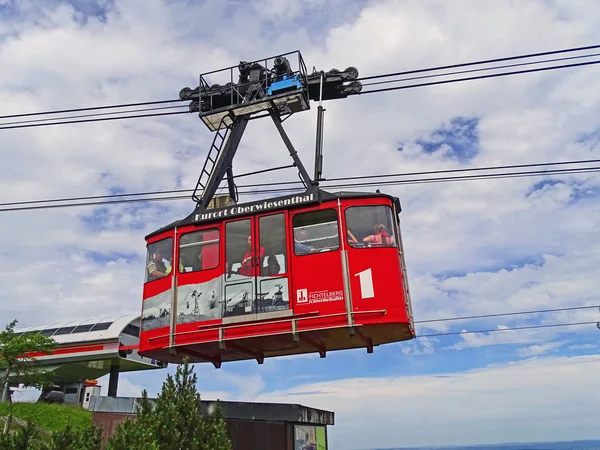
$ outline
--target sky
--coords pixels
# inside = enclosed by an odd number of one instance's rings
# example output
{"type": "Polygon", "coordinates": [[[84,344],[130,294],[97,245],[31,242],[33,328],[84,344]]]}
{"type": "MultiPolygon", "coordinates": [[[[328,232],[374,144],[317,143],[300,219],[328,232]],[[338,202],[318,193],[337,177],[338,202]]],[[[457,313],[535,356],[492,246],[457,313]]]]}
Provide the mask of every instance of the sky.
{"type": "MultiPolygon", "coordinates": [[[[1,115],[177,98],[180,88],[197,86],[199,74],[299,48],[309,70],[356,67],[363,76],[600,43],[600,12],[594,0],[477,1],[473,0],[374,1],[310,0],[205,1],[163,0],[0,0],[0,89],[1,115]]],[[[597,421],[600,330],[593,325],[427,337],[378,347],[369,355],[365,349],[266,360],[230,363],[217,370],[210,364],[195,365],[199,390],[205,399],[298,403],[335,412],[335,425],[328,430],[330,449],[344,450],[406,446],[600,438],[597,421]]],[[[586,174],[392,186],[381,189],[401,198],[401,224],[415,320],[598,305],[596,280],[600,279],[600,175],[586,174]]],[[[576,68],[360,96],[326,103],[324,146],[324,177],[335,177],[591,159],[600,156],[600,67],[576,68]]],[[[178,201],[7,212],[0,213],[0,323],[19,319],[19,327],[140,313],[146,234],[192,212],[192,198],[178,201]]],[[[0,202],[8,202],[194,187],[213,136],[195,114],[0,131],[0,202]]],[[[416,324],[418,335],[600,320],[598,308],[562,312],[416,324]]],[[[289,157],[271,122],[251,122],[234,161],[236,174],[289,163],[289,157]]],[[[316,119],[315,107],[286,121],[285,127],[311,173],[316,119]]],[[[120,376],[120,396],[139,396],[142,388],[156,396],[169,369],[120,376]]],[[[296,174],[289,171],[270,175],[270,181],[296,180],[296,174]]],[[[264,176],[245,179],[244,183],[264,182],[264,176]]],[[[109,380],[102,378],[104,394],[109,380]]]]}

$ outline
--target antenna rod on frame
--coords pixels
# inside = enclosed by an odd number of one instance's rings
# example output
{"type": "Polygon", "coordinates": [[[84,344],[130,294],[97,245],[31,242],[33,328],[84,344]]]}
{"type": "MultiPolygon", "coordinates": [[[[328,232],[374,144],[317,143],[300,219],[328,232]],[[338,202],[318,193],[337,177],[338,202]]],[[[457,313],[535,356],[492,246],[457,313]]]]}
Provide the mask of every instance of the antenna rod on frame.
{"type": "Polygon", "coordinates": [[[317,111],[317,123],[316,142],[315,157],[314,180],[315,184],[318,184],[322,179],[323,151],[323,129],[324,111],[326,110],[322,107],[323,79],[324,75],[321,70],[320,75],[319,105],[317,111]]]}

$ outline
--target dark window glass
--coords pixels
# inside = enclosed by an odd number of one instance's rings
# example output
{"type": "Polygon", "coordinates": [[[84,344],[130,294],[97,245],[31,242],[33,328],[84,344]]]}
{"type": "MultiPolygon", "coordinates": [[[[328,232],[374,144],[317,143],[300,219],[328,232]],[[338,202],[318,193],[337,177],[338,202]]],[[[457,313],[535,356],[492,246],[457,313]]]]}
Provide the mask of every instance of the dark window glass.
{"type": "Polygon", "coordinates": [[[219,232],[218,228],[187,233],[182,235],[179,242],[179,254],[180,272],[182,268],[185,273],[217,268],[219,264],[219,232]]]}
{"type": "Polygon", "coordinates": [[[140,328],[137,326],[130,324],[124,329],[123,333],[131,336],[138,337],[139,337],[140,333],[140,328]]]}
{"type": "Polygon", "coordinates": [[[337,213],[335,209],[325,209],[321,210],[297,214],[293,218],[292,222],[294,233],[294,251],[296,255],[303,255],[320,252],[337,250],[339,247],[339,237],[337,217],[337,213]]]}
{"type": "Polygon", "coordinates": [[[394,219],[392,209],[384,205],[375,205],[371,206],[348,207],[345,212],[347,236],[347,241],[349,245],[356,248],[375,247],[397,247],[397,239],[394,233],[394,219]]]}
{"type": "Polygon", "coordinates": [[[259,245],[264,248],[264,256],[263,263],[261,267],[261,276],[271,276],[286,273],[286,236],[285,215],[282,213],[268,216],[259,217],[259,245]]]}
{"type": "Polygon", "coordinates": [[[62,335],[69,334],[76,328],[73,326],[69,327],[65,327],[58,329],[54,335],[56,336],[58,335],[62,335]]]}
{"type": "Polygon", "coordinates": [[[250,219],[226,223],[226,238],[225,242],[226,246],[226,254],[228,269],[228,274],[235,273],[244,276],[251,276],[252,259],[250,253],[250,248],[251,236],[250,230],[251,228],[250,219]]]}
{"type": "Polygon", "coordinates": [[[112,324],[112,322],[105,322],[101,323],[98,323],[94,325],[90,331],[98,331],[107,330],[112,324]]]}
{"type": "Polygon", "coordinates": [[[171,265],[173,245],[173,238],[167,238],[151,244],[147,245],[146,276],[146,282],[153,281],[164,277],[170,274],[171,270],[171,265]]]}
{"type": "Polygon", "coordinates": [[[73,332],[74,333],[78,333],[89,332],[92,328],[95,325],[93,324],[89,324],[85,325],[81,325],[77,326],[73,332]]]}

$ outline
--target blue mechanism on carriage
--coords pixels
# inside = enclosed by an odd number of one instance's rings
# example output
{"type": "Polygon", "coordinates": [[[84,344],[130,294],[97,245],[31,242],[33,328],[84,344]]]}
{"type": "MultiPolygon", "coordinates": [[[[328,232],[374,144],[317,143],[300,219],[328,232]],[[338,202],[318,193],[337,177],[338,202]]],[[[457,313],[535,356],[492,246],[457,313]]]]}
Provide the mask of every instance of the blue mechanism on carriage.
{"type": "Polygon", "coordinates": [[[272,83],[267,90],[267,95],[271,95],[291,90],[301,89],[302,85],[300,79],[299,74],[287,75],[283,75],[283,80],[272,83]]]}

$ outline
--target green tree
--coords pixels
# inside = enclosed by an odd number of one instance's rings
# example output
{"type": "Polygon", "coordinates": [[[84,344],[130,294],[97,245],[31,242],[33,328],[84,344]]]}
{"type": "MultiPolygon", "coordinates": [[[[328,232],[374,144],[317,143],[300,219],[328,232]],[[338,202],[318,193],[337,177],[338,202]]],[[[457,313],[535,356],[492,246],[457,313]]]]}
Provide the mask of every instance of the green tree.
{"type": "Polygon", "coordinates": [[[200,394],[196,390],[197,377],[186,359],[177,369],[175,376],[168,375],[159,394],[154,402],[150,402],[144,389],[140,400],[136,419],[127,420],[118,426],[115,433],[107,444],[106,450],[139,450],[144,449],[179,450],[183,449],[196,450],[231,450],[231,443],[228,436],[224,419],[219,406],[213,415],[205,418],[202,414],[200,394]]]}
{"type": "Polygon", "coordinates": [[[5,450],[31,450],[46,449],[41,442],[41,435],[32,423],[26,423],[28,424],[11,434],[5,433],[0,435],[0,449],[5,450]]]}
{"type": "MultiPolygon", "coordinates": [[[[17,335],[14,331],[17,320],[12,320],[0,334],[0,373],[4,372],[0,381],[0,391],[3,402],[10,401],[9,387],[11,380],[17,381],[27,387],[41,387],[50,381],[49,375],[39,370],[40,362],[36,358],[26,355],[30,353],[40,353],[51,354],[57,345],[53,339],[37,333],[17,335]]],[[[12,418],[12,407],[4,428],[4,433],[8,432],[12,418]]]]}
{"type": "Polygon", "coordinates": [[[47,448],[50,450],[100,450],[102,441],[102,427],[97,427],[92,424],[90,424],[83,428],[75,431],[70,423],[64,429],[53,433],[52,436],[52,442],[47,448]]]}

